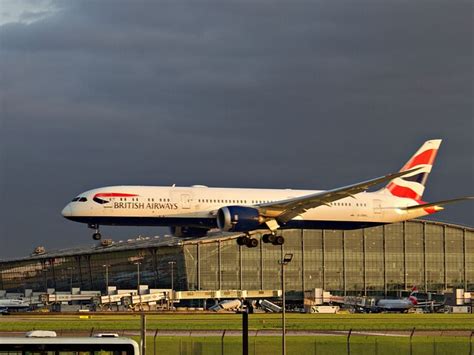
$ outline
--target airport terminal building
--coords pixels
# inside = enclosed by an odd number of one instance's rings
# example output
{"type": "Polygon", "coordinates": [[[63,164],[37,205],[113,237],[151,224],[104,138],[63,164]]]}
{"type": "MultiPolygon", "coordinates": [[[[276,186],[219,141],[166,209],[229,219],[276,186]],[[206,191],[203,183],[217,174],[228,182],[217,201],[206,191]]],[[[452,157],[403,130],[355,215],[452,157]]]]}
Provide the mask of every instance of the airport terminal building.
{"type": "Polygon", "coordinates": [[[86,290],[105,290],[107,284],[123,289],[135,289],[138,283],[147,285],[151,288],[170,288],[173,282],[174,290],[259,290],[280,289],[280,261],[284,253],[293,253],[293,259],[286,267],[286,289],[290,297],[303,298],[303,291],[319,288],[341,295],[395,295],[416,285],[420,291],[440,292],[460,288],[474,292],[474,228],[424,220],[412,220],[404,222],[371,228],[347,231],[333,230],[285,230],[278,232],[286,238],[283,246],[261,243],[255,248],[239,247],[236,242],[237,235],[217,235],[196,239],[181,239],[170,236],[154,237],[141,237],[124,241],[116,241],[106,245],[98,245],[53,251],[40,251],[27,257],[0,261],[0,288],[9,292],[20,292],[26,289],[41,291],[53,288],[60,292],[76,287],[86,290]]]}

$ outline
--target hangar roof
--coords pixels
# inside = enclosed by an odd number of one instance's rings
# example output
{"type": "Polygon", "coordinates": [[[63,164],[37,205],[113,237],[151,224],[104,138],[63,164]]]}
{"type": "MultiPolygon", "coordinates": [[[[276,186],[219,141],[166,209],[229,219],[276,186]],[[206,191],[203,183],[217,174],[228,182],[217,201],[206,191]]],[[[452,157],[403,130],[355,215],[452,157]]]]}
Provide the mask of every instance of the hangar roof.
{"type": "MultiPolygon", "coordinates": [[[[194,238],[181,238],[168,235],[147,237],[149,236],[140,236],[131,239],[115,241],[110,240],[110,244],[104,246],[101,242],[91,245],[86,245],[62,249],[46,250],[42,253],[33,253],[28,256],[2,260],[0,262],[25,261],[38,260],[59,257],[114,252],[119,251],[151,248],[172,247],[181,246],[185,244],[199,244],[213,242],[220,240],[225,240],[237,238],[242,233],[229,233],[215,232],[204,237],[194,238]]],[[[106,241],[108,239],[103,239],[102,242],[106,241]]]]}
{"type": "MultiPolygon", "coordinates": [[[[140,236],[132,239],[113,241],[108,245],[103,245],[99,242],[93,245],[86,245],[69,248],[52,250],[47,250],[43,253],[33,253],[28,256],[4,260],[0,260],[0,263],[6,262],[39,260],[51,258],[102,253],[150,248],[173,247],[192,244],[201,244],[215,242],[218,240],[224,240],[235,239],[243,233],[231,233],[213,232],[204,237],[196,238],[180,238],[169,235],[148,237],[140,236]]],[[[436,221],[415,219],[406,222],[414,222],[446,226],[474,231],[473,227],[458,225],[436,221]]]]}

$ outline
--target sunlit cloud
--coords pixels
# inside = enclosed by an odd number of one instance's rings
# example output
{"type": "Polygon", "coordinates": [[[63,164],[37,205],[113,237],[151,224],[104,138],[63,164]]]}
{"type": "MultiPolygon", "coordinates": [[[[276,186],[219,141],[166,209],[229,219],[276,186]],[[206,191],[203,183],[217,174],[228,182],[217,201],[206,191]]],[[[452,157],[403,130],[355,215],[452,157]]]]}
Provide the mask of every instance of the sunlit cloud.
{"type": "Polygon", "coordinates": [[[11,23],[15,23],[30,24],[44,19],[56,13],[59,9],[56,3],[51,0],[2,0],[0,11],[0,25],[11,23]]]}

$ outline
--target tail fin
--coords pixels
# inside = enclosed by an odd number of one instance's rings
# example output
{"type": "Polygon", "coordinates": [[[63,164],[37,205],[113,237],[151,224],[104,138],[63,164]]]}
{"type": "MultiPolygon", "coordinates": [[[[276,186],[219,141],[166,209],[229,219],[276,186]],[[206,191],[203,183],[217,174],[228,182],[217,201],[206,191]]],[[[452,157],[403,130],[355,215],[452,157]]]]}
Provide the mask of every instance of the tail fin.
{"type": "Polygon", "coordinates": [[[418,304],[418,300],[416,296],[415,295],[418,291],[417,287],[415,286],[414,285],[408,298],[408,299],[413,305],[417,305],[418,304]]]}
{"type": "Polygon", "coordinates": [[[441,139],[432,140],[426,141],[402,168],[400,171],[404,171],[415,168],[421,168],[412,174],[397,178],[389,182],[386,187],[382,189],[397,197],[411,198],[417,200],[421,200],[425,187],[428,176],[431,170],[440,145],[442,141],[441,139]]]}

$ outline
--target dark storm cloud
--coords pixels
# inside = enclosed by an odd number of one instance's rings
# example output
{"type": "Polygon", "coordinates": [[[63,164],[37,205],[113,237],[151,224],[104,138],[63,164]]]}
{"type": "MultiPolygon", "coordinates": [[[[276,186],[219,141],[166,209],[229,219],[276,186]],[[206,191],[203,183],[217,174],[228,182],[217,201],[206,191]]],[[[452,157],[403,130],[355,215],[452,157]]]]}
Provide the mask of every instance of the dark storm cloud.
{"type": "MultiPolygon", "coordinates": [[[[472,193],[473,168],[472,153],[472,49],[470,1],[376,1],[270,2],[137,2],[125,1],[57,2],[58,12],[31,24],[13,23],[0,26],[2,117],[0,139],[2,163],[1,185],[2,249],[0,256],[24,255],[39,243],[50,248],[88,242],[90,235],[84,226],[63,220],[59,213],[63,205],[78,192],[107,184],[205,184],[221,186],[329,188],[380,175],[398,169],[426,138],[446,139],[427,188],[427,199],[434,200],[472,193]]],[[[473,205],[453,206],[437,218],[472,225],[473,205]]],[[[115,237],[157,232],[152,229],[105,228],[115,237]]]]}

